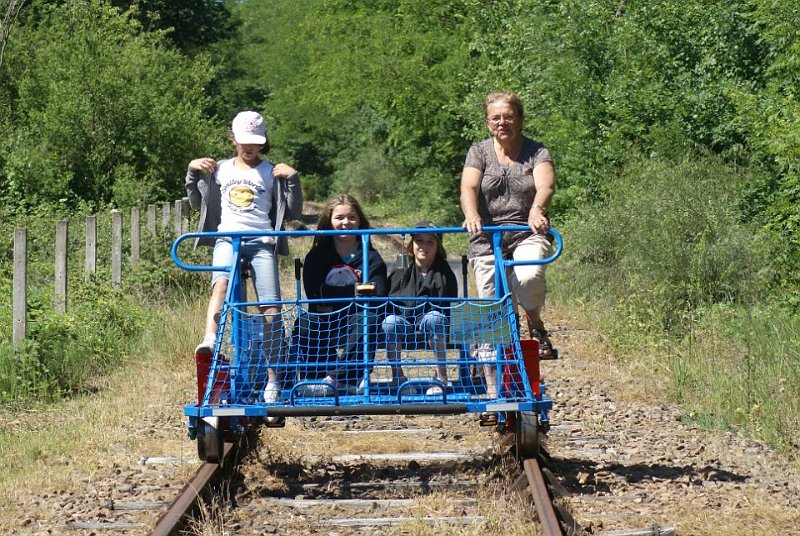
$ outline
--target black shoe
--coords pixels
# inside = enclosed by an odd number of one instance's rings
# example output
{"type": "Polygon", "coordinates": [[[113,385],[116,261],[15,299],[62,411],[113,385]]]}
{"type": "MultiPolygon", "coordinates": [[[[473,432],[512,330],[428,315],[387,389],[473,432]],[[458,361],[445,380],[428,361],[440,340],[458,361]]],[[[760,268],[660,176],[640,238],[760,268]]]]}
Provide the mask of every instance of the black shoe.
{"type": "Polygon", "coordinates": [[[490,427],[498,425],[498,416],[496,412],[482,412],[479,417],[479,422],[480,426],[485,427],[490,427]]]}
{"type": "Polygon", "coordinates": [[[558,358],[558,351],[553,347],[548,335],[548,332],[544,329],[539,330],[533,329],[530,334],[531,338],[537,340],[539,344],[539,356],[540,360],[552,360],[558,358]]]}

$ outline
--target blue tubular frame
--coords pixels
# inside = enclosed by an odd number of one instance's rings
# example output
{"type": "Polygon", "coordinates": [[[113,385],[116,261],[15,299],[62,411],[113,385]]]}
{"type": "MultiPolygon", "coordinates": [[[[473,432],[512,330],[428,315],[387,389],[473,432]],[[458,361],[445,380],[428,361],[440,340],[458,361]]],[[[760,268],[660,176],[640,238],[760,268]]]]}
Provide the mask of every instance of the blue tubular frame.
{"type": "MultiPolygon", "coordinates": [[[[362,317],[362,349],[363,347],[362,356],[364,369],[362,376],[362,381],[364,384],[364,396],[369,397],[369,375],[370,355],[369,348],[370,344],[369,339],[369,331],[370,327],[369,316],[369,304],[366,304],[362,309],[361,313],[362,317]]],[[[370,235],[364,233],[361,237],[363,255],[362,256],[362,283],[369,283],[368,279],[369,273],[369,255],[365,252],[369,252],[370,240],[370,235]]]]}
{"type": "MultiPolygon", "coordinates": [[[[501,302],[499,321],[510,322],[512,355],[506,355],[507,343],[497,343],[495,349],[498,393],[502,392],[502,374],[504,365],[511,364],[518,368],[525,393],[522,397],[515,395],[501,399],[474,399],[469,394],[445,393],[434,403],[401,392],[388,403],[383,395],[370,394],[369,371],[372,358],[369,351],[371,317],[389,298],[360,296],[355,299],[344,299],[339,301],[359,304],[362,323],[360,337],[362,375],[365,385],[364,394],[331,396],[332,401],[319,405],[296,405],[296,388],[301,384],[322,383],[318,381],[299,382],[288,394],[289,403],[285,406],[265,405],[255,390],[258,386],[251,376],[251,361],[258,358],[263,351],[257,337],[253,335],[253,320],[245,317],[237,310],[260,304],[246,302],[246,291],[240,268],[242,239],[262,236],[289,237],[351,234],[360,236],[364,250],[368,252],[371,235],[387,234],[404,236],[420,232],[418,228],[310,231],[287,231],[190,233],[180,236],[173,244],[171,254],[176,265],[189,271],[226,271],[229,275],[229,284],[221,310],[212,366],[209,372],[202,404],[188,404],[184,412],[192,420],[209,416],[236,417],[393,414],[448,414],[489,411],[538,411],[544,423],[553,402],[545,394],[544,384],[540,383],[540,396],[536,397],[525,370],[519,338],[519,327],[511,296],[506,270],[514,266],[552,263],[561,255],[563,246],[559,233],[553,229],[549,231],[555,242],[555,250],[549,257],[536,260],[516,261],[503,259],[501,251],[502,232],[531,231],[528,226],[487,226],[483,231],[491,234],[493,250],[495,254],[495,298],[471,299],[460,297],[450,301],[467,303],[473,301],[479,306],[501,302]],[[233,262],[231,266],[188,265],[179,258],[179,247],[182,242],[197,237],[230,238],[233,248],[233,262]],[[216,372],[229,366],[230,392],[222,404],[211,404],[216,372]],[[223,325],[231,323],[230,355],[227,363],[219,356],[225,345],[223,325]],[[381,403],[368,403],[373,397],[381,403]]],[[[458,368],[463,387],[473,379],[462,375],[469,372],[469,366],[482,366],[483,362],[471,357],[467,343],[456,343],[460,346],[458,368]]],[[[289,306],[283,312],[301,314],[301,289],[299,267],[296,263],[296,294],[294,300],[281,300],[270,305],[289,306]]],[[[425,230],[434,233],[449,233],[466,232],[460,227],[445,227],[425,230]]],[[[362,283],[368,283],[369,260],[365,254],[362,261],[362,283]]],[[[431,386],[431,382],[416,380],[407,382],[431,386]]]]}
{"type": "MultiPolygon", "coordinates": [[[[554,261],[562,254],[563,244],[560,234],[554,229],[550,228],[548,232],[552,235],[556,245],[556,249],[550,257],[539,259],[523,260],[519,261],[504,259],[502,249],[502,232],[498,232],[493,228],[484,228],[492,233],[492,245],[495,262],[495,294],[498,299],[508,296],[505,302],[506,307],[514,308],[513,301],[509,295],[511,291],[508,279],[507,269],[516,266],[526,266],[547,264],[554,261]]],[[[546,388],[543,381],[540,381],[539,390],[541,398],[551,403],[547,404],[539,404],[539,421],[544,424],[549,422],[548,412],[552,405],[550,398],[545,396],[546,388]]],[[[512,341],[515,356],[522,356],[522,350],[520,341],[519,324],[515,323],[513,327],[515,334],[512,341]]],[[[533,392],[523,359],[519,359],[518,365],[521,372],[521,376],[525,389],[529,393],[533,392]]],[[[497,393],[501,392],[502,386],[502,376],[498,373],[496,377],[496,385],[497,393]]],[[[502,355],[502,348],[499,344],[496,349],[497,355],[502,355]]],[[[510,229],[506,227],[501,229],[506,231],[510,229]]],[[[526,226],[521,230],[529,230],[526,226]]]]}

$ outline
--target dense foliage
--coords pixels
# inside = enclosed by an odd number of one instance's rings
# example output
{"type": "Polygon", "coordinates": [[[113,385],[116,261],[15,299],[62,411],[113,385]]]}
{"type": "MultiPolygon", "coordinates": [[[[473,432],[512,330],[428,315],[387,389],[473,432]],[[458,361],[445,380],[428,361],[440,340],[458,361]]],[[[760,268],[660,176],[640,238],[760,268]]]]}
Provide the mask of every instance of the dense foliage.
{"type": "MultiPolygon", "coordinates": [[[[335,191],[349,190],[369,201],[393,206],[396,214],[424,212],[449,223],[458,223],[457,191],[459,172],[468,144],[486,136],[479,105],[484,94],[499,87],[515,89],[523,98],[528,108],[527,133],[546,142],[557,158],[559,192],[555,199],[557,220],[566,220],[587,210],[603,210],[610,194],[624,195],[642,159],[662,160],[661,173],[670,174],[669,163],[709,159],[712,169],[730,169],[708,179],[713,184],[733,175],[747,176],[727,198],[734,222],[746,224],[766,242],[767,252],[760,258],[787,302],[796,303],[800,249],[797,230],[798,136],[797,6],[790,1],[658,1],[641,4],[610,2],[502,0],[490,3],[464,0],[370,2],[321,0],[296,4],[288,2],[243,2],[236,11],[243,21],[241,64],[251,66],[246,78],[266,89],[262,107],[269,113],[280,153],[305,171],[307,195],[323,198],[335,191]]],[[[680,207],[687,203],[666,187],[662,195],[680,207]]],[[[704,204],[689,209],[703,212],[704,204]]]]}
{"type": "Polygon", "coordinates": [[[798,8],[788,0],[657,1],[639,5],[616,1],[468,0],[405,0],[391,1],[325,0],[257,2],[203,1],[188,5],[157,0],[70,2],[41,2],[25,4],[8,39],[0,85],[0,195],[14,204],[60,200],[111,201],[122,205],[181,194],[179,177],[187,159],[202,153],[226,154],[224,135],[231,116],[239,109],[256,108],[268,115],[275,155],[302,169],[308,196],[322,199],[334,191],[350,190],[372,203],[396,206],[398,215],[414,208],[453,223],[459,218],[456,198],[460,167],[468,144],[486,136],[479,101],[490,90],[504,86],[520,93],[528,108],[527,133],[545,141],[556,156],[559,175],[558,215],[566,216],[589,203],[604,202],[611,178],[640,157],[678,158],[698,148],[722,156],[723,163],[764,172],[762,181],[741,188],[742,219],[761,224],[782,242],[774,251],[781,279],[792,279],[800,248],[796,237],[798,165],[798,8]]]}
{"type": "Polygon", "coordinates": [[[63,4],[34,4],[29,14],[24,7],[7,46],[0,81],[0,101],[4,112],[0,117],[0,200],[6,205],[26,207],[65,199],[72,204],[82,200],[95,203],[113,201],[122,206],[174,197],[179,175],[185,167],[186,157],[224,133],[205,114],[204,103],[209,102],[202,89],[213,73],[213,67],[204,59],[190,60],[168,44],[160,33],[143,32],[134,18],[100,2],[70,2],[63,4]]]}

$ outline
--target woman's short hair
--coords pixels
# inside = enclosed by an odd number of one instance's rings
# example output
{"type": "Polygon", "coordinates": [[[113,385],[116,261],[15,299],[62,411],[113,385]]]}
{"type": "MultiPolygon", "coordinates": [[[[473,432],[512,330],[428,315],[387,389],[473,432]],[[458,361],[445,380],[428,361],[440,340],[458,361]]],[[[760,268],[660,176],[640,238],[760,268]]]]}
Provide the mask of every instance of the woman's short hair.
{"type": "Polygon", "coordinates": [[[488,107],[492,104],[498,102],[503,102],[511,105],[514,110],[516,115],[521,119],[524,119],[524,109],[523,104],[519,96],[513,92],[505,90],[499,90],[491,93],[486,96],[483,102],[484,115],[488,118],[488,107]]]}

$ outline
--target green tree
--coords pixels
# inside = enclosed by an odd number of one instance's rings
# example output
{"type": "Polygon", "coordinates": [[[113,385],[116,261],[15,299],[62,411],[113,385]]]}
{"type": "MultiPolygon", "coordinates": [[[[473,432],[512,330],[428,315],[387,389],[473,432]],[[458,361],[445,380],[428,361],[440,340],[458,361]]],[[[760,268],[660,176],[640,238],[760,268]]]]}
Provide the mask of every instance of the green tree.
{"type": "Polygon", "coordinates": [[[225,1],[214,0],[112,0],[111,4],[124,11],[134,8],[132,14],[147,31],[166,30],[168,38],[182,51],[189,54],[200,52],[217,42],[226,40],[237,28],[225,1]]]}
{"type": "Polygon", "coordinates": [[[797,290],[800,286],[800,192],[800,37],[797,30],[800,26],[800,10],[795,2],[784,0],[751,0],[750,31],[759,36],[759,42],[768,52],[764,60],[765,74],[763,83],[739,86],[731,91],[731,97],[737,104],[739,119],[753,153],[750,160],[767,168],[771,178],[748,189],[743,207],[745,216],[762,222],[772,238],[772,248],[765,261],[770,267],[781,296],[791,302],[795,307],[800,305],[797,290]]]}
{"type": "Polygon", "coordinates": [[[223,135],[204,114],[209,101],[203,90],[214,71],[205,59],[187,60],[179,51],[165,45],[163,34],[143,32],[135,19],[100,1],[43,6],[38,19],[16,29],[15,38],[9,43],[3,75],[9,80],[10,113],[0,140],[0,190],[7,201],[23,204],[66,198],[99,202],[138,203],[182,194],[181,177],[189,158],[209,150],[223,135]]]}
{"type": "MultiPolygon", "coordinates": [[[[398,2],[315,1],[311,2],[243,3],[240,15],[247,29],[241,33],[253,37],[240,57],[263,67],[257,75],[268,96],[266,107],[276,126],[277,147],[289,147],[301,168],[309,163],[320,184],[315,190],[326,196],[333,180],[337,188],[347,188],[348,174],[355,169],[369,170],[368,160],[384,162],[387,173],[380,182],[399,200],[412,192],[411,187],[422,179],[445,186],[449,196],[455,195],[457,174],[467,146],[461,136],[463,124],[458,107],[466,86],[463,63],[469,59],[464,24],[469,2],[405,0],[398,2]]],[[[416,202],[429,202],[441,211],[441,202],[417,198],[416,202]]]]}

